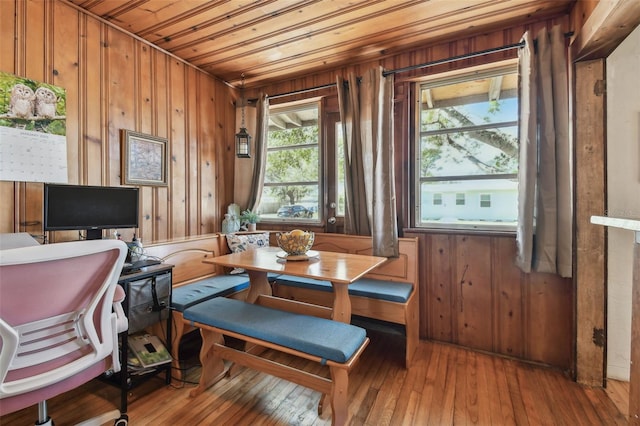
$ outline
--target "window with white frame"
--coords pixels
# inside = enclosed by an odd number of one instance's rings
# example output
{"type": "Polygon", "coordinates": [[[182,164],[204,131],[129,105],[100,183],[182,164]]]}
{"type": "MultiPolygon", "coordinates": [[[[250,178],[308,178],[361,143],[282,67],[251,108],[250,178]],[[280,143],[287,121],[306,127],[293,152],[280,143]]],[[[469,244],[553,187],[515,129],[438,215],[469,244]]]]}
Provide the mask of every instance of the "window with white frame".
{"type": "Polygon", "coordinates": [[[483,208],[490,208],[491,206],[491,194],[481,194],[480,197],[480,207],[483,208]]]}
{"type": "Polygon", "coordinates": [[[437,78],[419,84],[417,88],[418,114],[416,157],[415,225],[419,227],[452,228],[492,230],[513,230],[517,222],[518,124],[518,80],[516,64],[462,74],[453,77],[437,78]],[[436,194],[440,199],[440,203],[436,205],[436,194]]]}
{"type": "Polygon", "coordinates": [[[319,106],[318,102],[287,106],[275,106],[270,108],[265,177],[259,209],[263,221],[318,221],[321,190],[321,161],[319,114],[319,106]]]}

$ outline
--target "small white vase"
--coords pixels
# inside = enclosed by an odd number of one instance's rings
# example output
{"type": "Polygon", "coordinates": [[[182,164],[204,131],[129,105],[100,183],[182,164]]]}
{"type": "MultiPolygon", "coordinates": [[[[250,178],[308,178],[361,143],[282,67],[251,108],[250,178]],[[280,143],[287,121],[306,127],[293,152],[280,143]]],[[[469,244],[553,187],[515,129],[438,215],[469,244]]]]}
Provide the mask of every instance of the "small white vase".
{"type": "Polygon", "coordinates": [[[256,231],[256,223],[248,223],[247,225],[247,229],[249,232],[253,232],[256,231]]]}

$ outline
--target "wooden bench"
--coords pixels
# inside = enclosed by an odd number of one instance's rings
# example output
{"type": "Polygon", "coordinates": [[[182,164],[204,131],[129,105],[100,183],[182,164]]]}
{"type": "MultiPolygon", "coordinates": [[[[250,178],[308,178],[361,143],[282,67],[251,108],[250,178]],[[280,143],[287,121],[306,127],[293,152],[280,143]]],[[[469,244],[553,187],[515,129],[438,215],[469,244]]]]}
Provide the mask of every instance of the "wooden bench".
{"type": "MultiPolygon", "coordinates": [[[[399,238],[399,257],[390,259],[367,275],[349,286],[352,314],[358,316],[398,324],[404,326],[406,341],[405,366],[410,368],[419,342],[418,253],[418,238],[399,238]]],[[[281,275],[273,280],[273,296],[324,306],[331,306],[333,302],[331,283],[325,281],[313,280],[281,275]]],[[[355,253],[360,254],[372,254],[372,237],[322,233],[315,233],[314,250],[355,253]]],[[[274,232],[272,245],[277,245],[274,232]]]]}
{"type": "MultiPolygon", "coordinates": [[[[228,297],[244,300],[249,284],[249,278],[245,275],[237,275],[233,276],[225,275],[223,271],[213,265],[203,263],[204,259],[219,255],[220,249],[220,234],[209,234],[200,236],[155,243],[145,247],[145,254],[174,265],[172,277],[172,284],[173,288],[171,302],[172,327],[171,334],[171,349],[173,372],[171,377],[175,380],[182,380],[182,374],[179,356],[179,347],[183,336],[193,329],[187,322],[183,321],[183,311],[189,307],[215,297],[228,297]]],[[[165,330],[159,329],[157,325],[153,330],[154,334],[166,337],[165,330]]]]}
{"type": "Polygon", "coordinates": [[[349,373],[369,342],[364,329],[352,325],[313,316],[299,314],[227,298],[214,298],[187,308],[183,313],[184,319],[191,322],[192,326],[199,327],[203,341],[200,357],[202,370],[198,387],[192,390],[191,396],[197,396],[226,375],[227,371],[223,360],[228,360],[240,365],[261,371],[318,391],[323,394],[318,411],[322,416],[324,397],[328,398],[332,409],[332,425],[346,425],[348,420],[348,389],[349,373]],[[330,378],[302,370],[226,346],[223,336],[228,336],[253,344],[317,362],[329,367],[330,378]]]}

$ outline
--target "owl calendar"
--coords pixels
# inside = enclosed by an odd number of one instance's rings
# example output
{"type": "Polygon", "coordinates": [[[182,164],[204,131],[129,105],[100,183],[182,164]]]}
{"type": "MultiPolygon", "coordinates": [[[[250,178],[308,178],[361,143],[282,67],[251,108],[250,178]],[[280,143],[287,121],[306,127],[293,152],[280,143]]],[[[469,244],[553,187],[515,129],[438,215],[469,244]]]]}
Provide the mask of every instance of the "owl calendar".
{"type": "Polygon", "coordinates": [[[0,71],[0,180],[13,181],[67,183],[66,110],[65,89],[20,77],[0,71]]]}

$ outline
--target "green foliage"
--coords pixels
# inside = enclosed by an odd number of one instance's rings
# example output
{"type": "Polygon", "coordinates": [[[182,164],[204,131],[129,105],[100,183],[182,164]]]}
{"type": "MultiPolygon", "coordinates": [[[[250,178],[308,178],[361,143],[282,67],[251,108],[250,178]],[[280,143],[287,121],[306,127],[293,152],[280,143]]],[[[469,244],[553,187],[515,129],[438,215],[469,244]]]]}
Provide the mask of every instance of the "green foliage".
{"type": "Polygon", "coordinates": [[[268,153],[267,168],[265,172],[265,182],[272,184],[282,183],[282,185],[273,185],[268,187],[271,196],[284,203],[294,204],[305,197],[311,192],[313,185],[317,186],[319,172],[318,126],[307,126],[269,132],[268,153]]]}
{"type": "Polygon", "coordinates": [[[487,103],[486,116],[474,119],[465,111],[464,106],[435,108],[422,111],[421,124],[421,131],[434,131],[450,129],[460,129],[460,131],[434,134],[424,137],[421,146],[421,176],[426,177],[433,176],[437,171],[441,171],[437,164],[457,164],[464,160],[474,164],[479,169],[486,173],[516,173],[518,168],[518,142],[516,138],[498,129],[471,130],[465,131],[465,127],[472,127],[479,124],[495,122],[495,118],[490,117],[501,113],[501,101],[492,101],[487,103]],[[494,148],[496,153],[491,157],[487,159],[488,147],[494,148]]]}
{"type": "Polygon", "coordinates": [[[243,223],[250,223],[254,224],[259,222],[260,220],[260,216],[256,213],[248,209],[241,212],[240,218],[243,223]]]}

